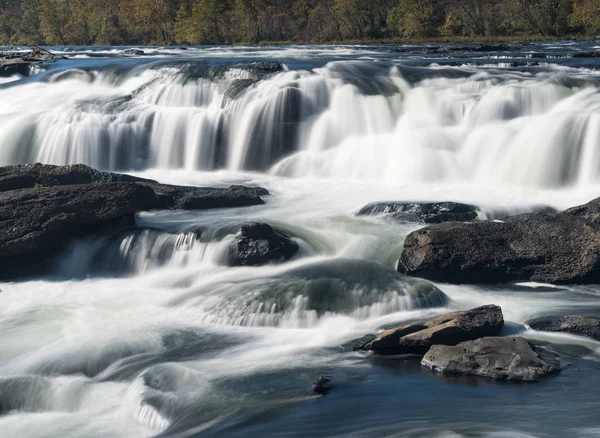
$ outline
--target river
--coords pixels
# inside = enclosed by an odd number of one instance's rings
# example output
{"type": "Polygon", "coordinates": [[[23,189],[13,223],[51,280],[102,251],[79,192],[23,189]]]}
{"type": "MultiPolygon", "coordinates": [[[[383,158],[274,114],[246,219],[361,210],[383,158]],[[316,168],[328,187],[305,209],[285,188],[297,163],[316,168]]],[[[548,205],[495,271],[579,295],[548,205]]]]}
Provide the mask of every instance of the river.
{"type": "Polygon", "coordinates": [[[493,217],[494,211],[529,212],[541,204],[563,210],[600,196],[600,60],[576,55],[600,49],[600,42],[558,41],[499,47],[439,45],[139,48],[57,47],[50,49],[69,58],[33,69],[29,76],[0,78],[0,165],[41,162],[51,164],[84,163],[99,169],[125,172],[170,183],[215,186],[238,184],[266,187],[271,193],[265,206],[198,212],[148,212],[136,219],[148,231],[95,237],[75,242],[57,263],[53,275],[0,285],[0,435],[8,437],[458,437],[600,437],[597,388],[600,383],[600,343],[575,336],[532,331],[526,323],[538,316],[575,313],[600,316],[599,286],[560,287],[538,284],[483,286],[436,285],[444,294],[393,274],[405,236],[423,225],[355,215],[364,205],[377,201],[456,201],[479,205],[483,216],[493,217]],[[491,303],[502,306],[507,325],[504,333],[521,335],[560,355],[564,370],[557,376],[529,386],[444,377],[422,368],[417,357],[377,358],[339,346],[388,325],[491,303]],[[301,251],[288,263],[259,267],[226,267],[227,249],[237,225],[250,221],[267,222],[296,239],[301,251]],[[311,383],[323,374],[332,376],[336,389],[323,398],[311,394],[311,383]]]}

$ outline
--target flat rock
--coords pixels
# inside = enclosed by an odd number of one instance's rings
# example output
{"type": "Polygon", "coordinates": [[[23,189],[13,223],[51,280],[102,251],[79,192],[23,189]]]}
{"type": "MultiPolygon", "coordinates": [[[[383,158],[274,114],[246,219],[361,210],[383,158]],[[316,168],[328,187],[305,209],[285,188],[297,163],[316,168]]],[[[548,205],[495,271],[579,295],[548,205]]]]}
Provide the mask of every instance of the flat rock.
{"type": "Polygon", "coordinates": [[[447,283],[500,283],[518,281],[529,281],[558,284],[587,284],[600,282],[600,198],[588,204],[558,213],[532,213],[513,216],[502,222],[482,221],[469,223],[453,222],[432,225],[407,235],[397,270],[405,274],[447,283]]]}
{"type": "Polygon", "coordinates": [[[429,224],[440,223],[450,221],[471,221],[477,219],[478,215],[478,211],[477,207],[470,205],[452,202],[380,202],[370,204],[364,207],[358,212],[358,216],[375,216],[380,215],[401,222],[420,222],[429,224]]]}
{"type": "Polygon", "coordinates": [[[235,240],[230,249],[229,262],[230,266],[261,266],[270,263],[280,262],[289,260],[299,249],[298,244],[284,234],[277,231],[267,224],[263,223],[249,223],[242,226],[236,236],[235,240]]]}
{"type": "Polygon", "coordinates": [[[49,271],[55,256],[63,250],[69,241],[87,235],[126,227],[135,224],[134,215],[138,212],[161,209],[201,209],[239,207],[264,204],[261,197],[269,193],[265,189],[234,186],[227,188],[205,188],[163,185],[154,181],[108,172],[101,172],[82,165],[66,166],[37,165],[0,166],[0,267],[0,278],[4,279],[27,275],[36,275],[49,271]]]}
{"type": "Polygon", "coordinates": [[[422,364],[434,370],[445,374],[460,375],[471,375],[487,377],[499,380],[504,380],[530,382],[537,381],[542,378],[558,372],[559,368],[543,360],[526,339],[518,337],[488,337],[461,343],[455,346],[435,345],[429,350],[422,360],[422,364]]]}
{"type": "Polygon", "coordinates": [[[562,317],[553,317],[542,319],[529,323],[530,327],[536,330],[551,332],[559,332],[572,334],[591,338],[600,342],[600,319],[575,315],[569,315],[562,317]]]}
{"type": "Polygon", "coordinates": [[[421,323],[412,324],[384,331],[364,348],[380,355],[417,354],[424,354],[433,345],[455,345],[461,342],[477,339],[482,337],[499,335],[504,326],[504,321],[501,307],[493,305],[488,305],[466,311],[455,312],[438,316],[421,323]]]}

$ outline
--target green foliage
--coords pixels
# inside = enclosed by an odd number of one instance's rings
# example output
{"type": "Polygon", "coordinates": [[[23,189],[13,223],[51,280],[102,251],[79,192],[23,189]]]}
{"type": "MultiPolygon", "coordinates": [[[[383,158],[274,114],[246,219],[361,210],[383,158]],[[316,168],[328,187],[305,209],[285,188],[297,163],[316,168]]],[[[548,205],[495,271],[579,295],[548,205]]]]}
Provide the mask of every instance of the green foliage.
{"type": "Polygon", "coordinates": [[[571,17],[571,23],[579,28],[588,35],[593,36],[598,36],[600,33],[600,1],[596,0],[574,0],[573,9],[573,13],[571,17]]]}
{"type": "Polygon", "coordinates": [[[362,41],[388,38],[428,39],[444,37],[494,38],[498,36],[543,37],[560,37],[578,33],[592,36],[600,34],[600,0],[101,0],[0,0],[0,44],[27,45],[51,45],[176,44],[258,44],[265,41],[318,42],[362,41]]]}

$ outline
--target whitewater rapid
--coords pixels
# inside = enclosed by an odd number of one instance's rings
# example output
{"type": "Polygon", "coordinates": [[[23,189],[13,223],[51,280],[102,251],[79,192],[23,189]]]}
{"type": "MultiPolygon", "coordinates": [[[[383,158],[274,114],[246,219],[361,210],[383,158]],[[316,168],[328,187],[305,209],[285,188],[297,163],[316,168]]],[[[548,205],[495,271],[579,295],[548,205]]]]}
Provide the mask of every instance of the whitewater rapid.
{"type": "Polygon", "coordinates": [[[423,225],[416,223],[396,223],[385,218],[355,216],[362,207],[376,201],[455,201],[478,205],[482,218],[495,218],[495,212],[523,213],[544,205],[561,210],[599,197],[600,69],[568,59],[553,61],[565,51],[580,49],[572,42],[542,44],[515,54],[430,53],[415,46],[393,49],[374,47],[208,48],[142,48],[144,56],[126,54],[123,48],[56,48],[73,58],[0,83],[0,163],[82,163],[175,184],[217,186],[236,184],[265,187],[270,193],[264,206],[197,212],[147,212],[135,218],[140,229],[74,241],[48,277],[0,284],[0,431],[10,437],[291,436],[521,437],[594,436],[598,429],[595,393],[600,367],[600,343],[583,338],[535,332],[525,324],[533,318],[558,313],[600,314],[598,287],[551,287],[547,285],[452,286],[402,278],[395,270],[405,236],[423,225]],[[567,358],[569,368],[557,378],[527,387],[444,380],[404,358],[379,361],[341,347],[346,342],[391,325],[491,303],[502,306],[508,332],[534,339],[567,358]],[[296,240],[301,250],[286,264],[257,267],[227,267],[227,253],[239,224],[251,221],[266,222],[296,240]],[[322,374],[331,375],[339,388],[325,398],[314,398],[310,384],[322,374]],[[532,51],[548,53],[548,58],[532,61],[532,51]]]}
{"type": "Polygon", "coordinates": [[[119,170],[161,169],[259,171],[285,177],[371,180],[394,184],[429,182],[467,182],[480,185],[510,185],[546,188],[595,184],[598,179],[600,158],[595,147],[600,136],[600,96],[597,92],[600,76],[593,70],[551,65],[524,69],[470,66],[414,65],[391,61],[357,60],[332,61],[310,69],[292,68],[284,63],[249,59],[244,62],[210,63],[202,58],[195,60],[140,60],[140,64],[125,64],[77,67],[76,60],[44,73],[39,81],[2,89],[0,141],[0,162],[84,163],[97,168],[119,170]]]}

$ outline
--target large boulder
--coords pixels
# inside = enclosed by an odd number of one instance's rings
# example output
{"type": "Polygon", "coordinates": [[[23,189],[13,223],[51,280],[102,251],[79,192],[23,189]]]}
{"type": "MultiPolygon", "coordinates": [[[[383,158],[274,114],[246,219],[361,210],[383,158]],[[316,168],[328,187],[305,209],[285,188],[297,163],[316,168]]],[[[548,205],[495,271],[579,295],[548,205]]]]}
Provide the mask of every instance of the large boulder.
{"type": "Polygon", "coordinates": [[[280,262],[288,260],[299,251],[299,245],[287,236],[273,229],[270,225],[263,223],[249,223],[242,226],[236,236],[235,240],[230,247],[229,258],[229,264],[232,266],[261,266],[270,263],[280,262]]]}
{"type": "Polygon", "coordinates": [[[558,284],[581,283],[595,283],[600,281],[600,198],[588,204],[558,213],[530,213],[510,217],[502,222],[485,221],[468,223],[450,222],[430,226],[412,233],[406,238],[398,269],[402,273],[447,283],[499,283],[515,281],[533,281],[558,284]]]}
{"type": "Polygon", "coordinates": [[[412,324],[384,331],[376,338],[365,346],[364,348],[380,355],[415,354],[424,354],[433,345],[439,344],[444,345],[455,345],[461,342],[477,339],[482,337],[499,335],[505,325],[501,308],[494,305],[488,305],[466,311],[455,312],[438,316],[421,323],[412,324]]]}
{"type": "Polygon", "coordinates": [[[153,180],[136,177],[130,175],[99,171],[81,164],[75,165],[59,166],[36,164],[31,164],[0,167],[0,192],[25,188],[91,184],[102,184],[114,182],[120,182],[137,183],[151,188],[155,194],[155,202],[152,209],[174,209],[193,210],[241,207],[265,204],[261,197],[269,194],[268,190],[257,187],[248,187],[236,185],[225,188],[220,188],[181,186],[161,184],[153,180]]]}
{"type": "Polygon", "coordinates": [[[529,323],[530,327],[536,330],[551,332],[562,332],[591,338],[600,341],[600,319],[574,315],[570,315],[562,317],[551,317],[537,320],[529,323]]]}
{"type": "Polygon", "coordinates": [[[471,221],[477,219],[478,215],[477,207],[470,205],[452,202],[429,202],[425,203],[417,202],[379,202],[370,204],[364,207],[358,212],[358,216],[383,216],[401,222],[420,222],[428,224],[440,223],[450,221],[471,221]]]}
{"type": "Polygon", "coordinates": [[[488,377],[499,380],[523,381],[527,382],[536,381],[559,371],[559,368],[543,360],[540,356],[524,338],[488,337],[472,341],[464,342],[454,346],[434,345],[427,353],[422,360],[422,364],[436,371],[453,375],[471,375],[488,377]]]}
{"type": "Polygon", "coordinates": [[[100,172],[83,165],[68,166],[20,165],[0,167],[0,246],[0,280],[25,275],[34,275],[49,271],[53,264],[53,259],[71,240],[85,235],[132,226],[135,222],[134,215],[143,211],[172,208],[181,209],[201,209],[245,206],[263,204],[262,196],[268,193],[265,189],[234,186],[227,188],[201,188],[163,185],[153,181],[107,172],[100,172]]]}

